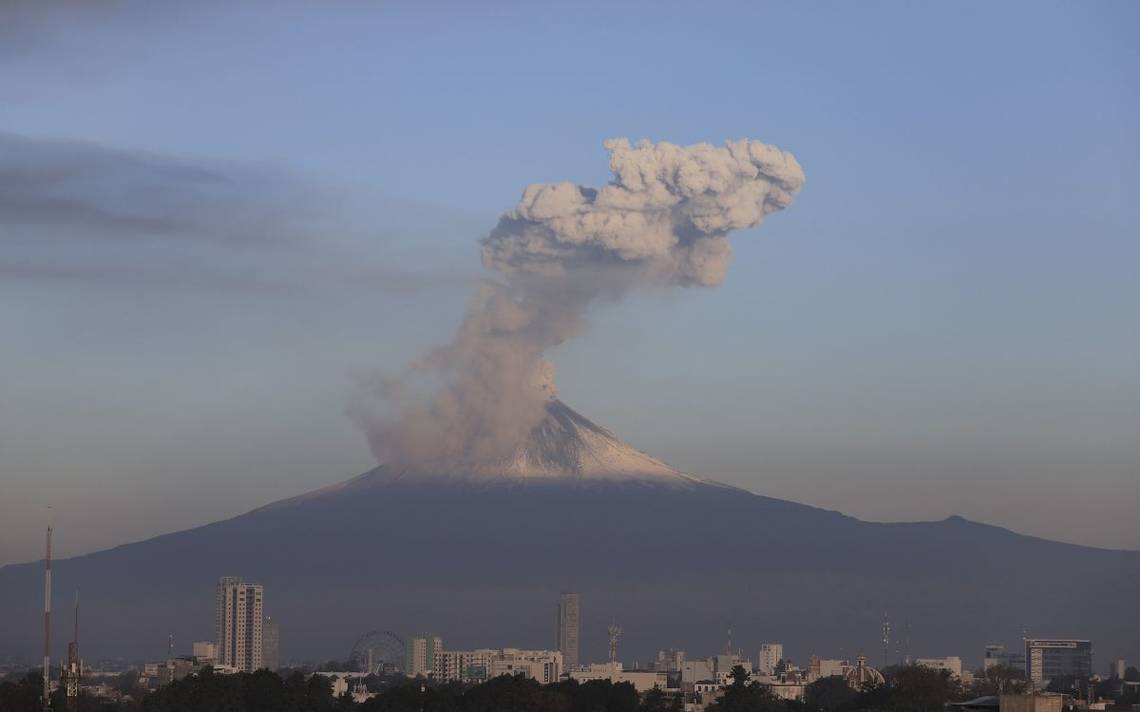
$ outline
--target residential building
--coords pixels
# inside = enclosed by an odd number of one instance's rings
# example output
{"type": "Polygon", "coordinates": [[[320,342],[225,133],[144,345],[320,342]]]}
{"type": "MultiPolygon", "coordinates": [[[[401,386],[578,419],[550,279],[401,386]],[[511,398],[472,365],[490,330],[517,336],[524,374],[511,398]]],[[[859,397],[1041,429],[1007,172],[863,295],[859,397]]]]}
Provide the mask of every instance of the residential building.
{"type": "Polygon", "coordinates": [[[757,671],[767,675],[773,674],[779,661],[784,658],[783,647],[781,643],[763,643],[760,649],[757,664],[757,671]]]}
{"type": "Polygon", "coordinates": [[[279,667],[279,654],[280,638],[279,625],[277,621],[271,617],[266,617],[263,623],[262,640],[263,660],[262,660],[264,668],[277,673],[279,667]]]}
{"type": "Polygon", "coordinates": [[[1074,676],[1081,679],[1088,678],[1092,673],[1092,648],[1090,640],[1032,638],[1025,641],[1025,668],[1027,677],[1036,688],[1046,685],[1052,678],[1064,676],[1074,676]]]}
{"type": "Polygon", "coordinates": [[[831,677],[845,677],[851,666],[849,661],[845,659],[829,659],[812,656],[810,660],[806,678],[810,683],[822,678],[831,677]]]}
{"type": "Polygon", "coordinates": [[[572,669],[578,666],[579,662],[580,599],[580,594],[567,592],[560,595],[558,607],[557,648],[562,654],[563,663],[567,669],[572,669]]]}
{"type": "Polygon", "coordinates": [[[555,683],[561,677],[564,663],[561,651],[537,650],[523,650],[508,648],[497,651],[490,661],[489,677],[493,678],[504,675],[519,675],[533,679],[543,684],[555,683]]]}
{"type": "Polygon", "coordinates": [[[436,654],[443,651],[442,638],[426,633],[418,635],[408,638],[405,644],[405,672],[409,677],[430,676],[434,667],[436,654]]]}
{"type": "Polygon", "coordinates": [[[231,667],[243,672],[251,672],[263,668],[263,625],[264,591],[262,585],[244,583],[240,577],[223,577],[218,580],[216,602],[216,663],[231,667]]]}
{"type": "Polygon", "coordinates": [[[217,661],[217,643],[210,641],[197,641],[192,643],[192,658],[201,665],[214,665],[217,661]]]}
{"type": "Polygon", "coordinates": [[[432,677],[440,681],[458,681],[468,683],[479,683],[489,679],[491,668],[491,661],[499,651],[492,649],[478,649],[467,651],[440,651],[435,654],[432,677]]]}
{"type": "Polygon", "coordinates": [[[538,650],[505,649],[480,649],[465,651],[440,651],[435,654],[432,675],[434,679],[441,681],[457,681],[475,683],[503,675],[520,675],[534,679],[542,683],[557,682],[563,671],[563,659],[560,651],[538,650]]]}

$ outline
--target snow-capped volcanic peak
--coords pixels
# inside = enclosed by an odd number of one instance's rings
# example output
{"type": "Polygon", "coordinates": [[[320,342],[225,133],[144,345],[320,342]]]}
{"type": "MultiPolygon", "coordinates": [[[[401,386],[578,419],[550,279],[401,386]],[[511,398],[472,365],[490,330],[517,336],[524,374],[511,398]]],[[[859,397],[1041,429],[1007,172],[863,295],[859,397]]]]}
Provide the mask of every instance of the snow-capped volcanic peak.
{"type": "Polygon", "coordinates": [[[453,460],[416,463],[403,465],[385,464],[358,477],[330,488],[369,486],[394,482],[409,483],[442,479],[487,482],[641,481],[686,486],[715,482],[683,473],[621,441],[611,432],[592,422],[557,399],[550,399],[546,405],[546,416],[531,432],[527,440],[508,457],[490,461],[453,460]]]}
{"type": "Polygon", "coordinates": [[[698,478],[687,475],[621,441],[611,432],[592,422],[557,399],[552,399],[546,406],[547,415],[532,431],[527,441],[508,458],[495,462],[467,464],[467,474],[482,479],[504,478],[525,480],[559,478],[642,479],[674,481],[680,483],[704,482],[698,478]]]}

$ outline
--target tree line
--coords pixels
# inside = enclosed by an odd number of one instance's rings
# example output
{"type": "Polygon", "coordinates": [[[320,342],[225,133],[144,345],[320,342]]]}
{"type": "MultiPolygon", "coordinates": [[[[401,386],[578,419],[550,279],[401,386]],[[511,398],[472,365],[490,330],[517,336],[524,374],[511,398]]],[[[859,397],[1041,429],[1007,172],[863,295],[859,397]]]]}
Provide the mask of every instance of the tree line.
{"type": "MultiPolygon", "coordinates": [[[[529,678],[502,676],[477,685],[434,684],[422,679],[392,679],[368,678],[369,687],[377,691],[376,696],[358,705],[347,694],[334,698],[330,679],[296,671],[283,676],[265,669],[251,674],[221,675],[208,669],[150,692],[132,687],[129,673],[117,682],[120,688],[133,693],[124,702],[104,702],[81,694],[79,712],[680,712],[683,706],[681,698],[657,689],[641,695],[628,683],[566,681],[543,685],[529,678]]],[[[934,712],[944,710],[948,703],[985,695],[1024,692],[1024,675],[1018,670],[994,666],[966,688],[948,673],[916,666],[903,666],[884,669],[885,684],[855,691],[841,677],[824,678],[807,686],[802,702],[777,699],[762,686],[750,685],[748,672],[738,665],[724,694],[709,707],[709,712],[934,712]]],[[[42,676],[34,671],[21,678],[0,683],[0,712],[41,712],[42,676]]],[[[1050,690],[1071,693],[1078,690],[1082,681],[1053,680],[1050,690]]],[[[1093,691],[1100,697],[1112,697],[1120,681],[1103,681],[1093,691]]],[[[63,692],[57,690],[52,699],[53,710],[65,711],[63,692]]],[[[1125,678],[1138,677],[1131,668],[1125,678]]]]}

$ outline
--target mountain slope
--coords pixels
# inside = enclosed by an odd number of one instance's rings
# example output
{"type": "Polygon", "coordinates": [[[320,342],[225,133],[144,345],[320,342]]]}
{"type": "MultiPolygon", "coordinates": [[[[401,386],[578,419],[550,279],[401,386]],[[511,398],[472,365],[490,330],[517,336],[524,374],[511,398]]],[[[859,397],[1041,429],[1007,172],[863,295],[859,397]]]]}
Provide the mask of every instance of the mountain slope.
{"type": "MultiPolygon", "coordinates": [[[[164,655],[167,634],[173,633],[181,648],[212,635],[213,585],[218,576],[238,574],[266,585],[267,611],[281,622],[283,659],[343,657],[358,634],[375,629],[438,631],[449,648],[492,645],[553,646],[553,607],[560,589],[581,591],[585,658],[605,657],[605,626],[616,620],[624,627],[623,658],[646,660],[657,648],[680,647],[701,655],[721,649],[727,626],[752,650],[763,640],[781,640],[795,658],[877,651],[882,612],[911,627],[912,655],[962,655],[974,663],[987,642],[1015,643],[1026,629],[1037,635],[1091,637],[1099,659],[1140,656],[1140,623],[1134,608],[1140,594],[1140,552],[1109,551],[1039,540],[955,517],[939,522],[877,524],[688,477],[634,450],[559,403],[552,403],[545,434],[529,443],[518,471],[487,465],[478,474],[381,467],[334,487],[269,505],[232,519],[60,562],[55,567],[57,591],[81,590],[85,607],[84,654],[164,655]]],[[[35,653],[42,622],[39,566],[31,564],[0,568],[0,652],[35,653]]]]}

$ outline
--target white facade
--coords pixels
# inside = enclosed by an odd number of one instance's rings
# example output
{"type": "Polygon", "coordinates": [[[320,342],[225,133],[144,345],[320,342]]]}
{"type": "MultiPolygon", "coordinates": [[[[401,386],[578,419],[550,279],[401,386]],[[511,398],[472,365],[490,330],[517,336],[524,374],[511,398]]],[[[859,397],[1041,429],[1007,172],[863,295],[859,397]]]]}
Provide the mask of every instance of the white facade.
{"type": "Polygon", "coordinates": [[[216,596],[216,662],[221,665],[228,666],[244,672],[253,672],[263,667],[263,621],[264,593],[262,585],[244,583],[240,577],[222,577],[218,582],[216,596]]]}
{"type": "Polygon", "coordinates": [[[687,660],[682,662],[681,667],[681,679],[682,683],[714,682],[715,674],[713,663],[707,659],[700,659],[696,660],[687,660]]]}
{"type": "Polygon", "coordinates": [[[197,641],[192,643],[192,656],[202,664],[212,664],[217,661],[217,646],[215,642],[209,641],[197,641]]]}
{"type": "Polygon", "coordinates": [[[953,656],[938,658],[918,658],[914,660],[915,665],[937,670],[944,670],[949,671],[954,678],[960,679],[962,675],[962,662],[960,657],[953,656]]]}
{"type": "Polygon", "coordinates": [[[781,643],[763,643],[760,648],[757,666],[758,671],[768,675],[772,675],[779,661],[783,659],[784,655],[783,647],[781,643]]]}
{"type": "Polygon", "coordinates": [[[569,677],[581,683],[599,680],[608,680],[614,684],[629,683],[640,693],[655,689],[667,689],[668,683],[668,674],[663,671],[626,671],[620,662],[612,663],[596,663],[569,671],[569,677]]]}
{"type": "Polygon", "coordinates": [[[534,679],[543,684],[557,682],[562,674],[563,660],[561,651],[537,650],[521,650],[508,648],[500,650],[491,660],[490,678],[505,675],[520,675],[534,679]]]}

